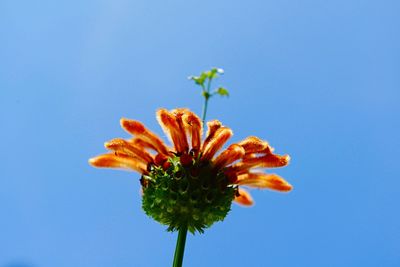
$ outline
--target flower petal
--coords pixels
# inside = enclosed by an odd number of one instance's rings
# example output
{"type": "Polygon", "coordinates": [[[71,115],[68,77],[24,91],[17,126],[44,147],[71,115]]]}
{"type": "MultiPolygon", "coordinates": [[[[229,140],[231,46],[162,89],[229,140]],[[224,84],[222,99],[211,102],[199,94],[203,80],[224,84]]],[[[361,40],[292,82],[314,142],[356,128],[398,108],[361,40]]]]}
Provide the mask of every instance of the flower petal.
{"type": "Polygon", "coordinates": [[[217,130],[222,126],[221,122],[217,120],[215,120],[207,122],[207,125],[208,129],[206,135],[206,139],[205,139],[202,147],[202,151],[204,151],[205,148],[214,136],[217,130]]]}
{"type": "Polygon", "coordinates": [[[159,109],[157,112],[157,119],[159,123],[164,131],[170,138],[174,145],[176,152],[181,153],[188,151],[188,145],[186,136],[185,131],[183,127],[182,115],[183,115],[181,111],[176,110],[174,114],[165,109],[159,109]]]}
{"type": "Polygon", "coordinates": [[[238,143],[240,145],[243,147],[246,153],[246,154],[253,153],[259,153],[267,148],[269,145],[267,142],[262,140],[257,137],[254,136],[250,136],[238,143]]]}
{"type": "Polygon", "coordinates": [[[169,151],[167,147],[161,139],[155,134],[149,130],[141,123],[137,121],[136,121],[123,118],[120,121],[122,128],[126,130],[129,134],[135,135],[141,138],[155,147],[159,153],[164,153],[162,154],[169,155],[169,151]]]}
{"type": "Polygon", "coordinates": [[[146,141],[139,137],[135,137],[128,141],[130,143],[135,146],[140,148],[144,150],[147,149],[151,149],[158,152],[156,147],[150,143],[146,141]]]}
{"type": "Polygon", "coordinates": [[[278,191],[285,192],[292,190],[292,186],[285,180],[281,177],[276,174],[256,173],[248,173],[239,176],[237,182],[235,182],[239,185],[243,185],[251,187],[260,188],[266,188],[278,191]]]}
{"type": "Polygon", "coordinates": [[[184,124],[183,117],[187,112],[188,114],[189,110],[185,108],[179,108],[181,109],[176,109],[172,110],[172,114],[174,114],[179,127],[179,131],[180,139],[182,147],[180,152],[187,152],[189,149],[189,147],[186,134],[186,130],[184,124]]]}
{"type": "Polygon", "coordinates": [[[136,171],[142,174],[147,174],[146,165],[136,159],[126,155],[120,154],[117,155],[113,154],[104,154],[93,158],[89,159],[89,163],[93,166],[95,167],[108,168],[113,168],[128,169],[136,171]]]}
{"type": "Polygon", "coordinates": [[[204,147],[203,151],[202,160],[206,161],[211,160],[217,151],[222,148],[222,147],[225,143],[233,134],[232,130],[226,127],[220,127],[215,133],[213,137],[208,143],[206,147],[204,147]]]}
{"type": "Polygon", "coordinates": [[[104,144],[106,148],[115,151],[119,151],[125,153],[134,157],[138,159],[146,164],[152,163],[153,161],[153,157],[147,152],[143,149],[136,147],[125,140],[124,139],[116,138],[104,144]]]}
{"type": "Polygon", "coordinates": [[[275,154],[269,154],[259,157],[244,159],[243,162],[245,164],[251,165],[254,167],[274,168],[279,167],[287,166],[290,160],[290,156],[288,155],[283,155],[283,156],[275,154]]]}
{"type": "Polygon", "coordinates": [[[186,129],[191,137],[191,145],[193,150],[197,153],[200,151],[201,143],[202,131],[203,129],[202,122],[198,116],[193,113],[189,111],[183,116],[183,118],[184,124],[186,129]]]}
{"type": "Polygon", "coordinates": [[[232,175],[232,176],[236,176],[240,174],[248,172],[249,169],[253,167],[253,165],[245,164],[242,162],[238,162],[233,165],[229,166],[226,170],[226,173],[232,175]]]}
{"type": "Polygon", "coordinates": [[[246,206],[250,206],[254,204],[254,202],[250,194],[246,190],[239,188],[238,189],[238,193],[235,197],[234,201],[238,203],[239,204],[246,206]]]}
{"type": "Polygon", "coordinates": [[[237,144],[232,144],[225,150],[214,160],[213,159],[214,168],[218,170],[223,168],[232,163],[240,159],[245,155],[245,151],[243,147],[237,144]]]}

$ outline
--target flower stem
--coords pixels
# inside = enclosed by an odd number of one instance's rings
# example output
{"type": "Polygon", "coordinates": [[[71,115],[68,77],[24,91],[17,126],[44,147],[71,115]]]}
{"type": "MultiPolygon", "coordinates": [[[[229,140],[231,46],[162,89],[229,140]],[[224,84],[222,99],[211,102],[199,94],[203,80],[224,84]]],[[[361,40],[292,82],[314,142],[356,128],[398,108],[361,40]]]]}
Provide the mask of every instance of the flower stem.
{"type": "Polygon", "coordinates": [[[211,96],[210,94],[210,90],[211,82],[212,78],[209,78],[208,81],[207,86],[207,90],[204,85],[202,85],[204,97],[205,97],[205,100],[203,108],[203,113],[202,120],[204,126],[207,111],[208,105],[208,101],[211,96]]]}
{"type": "Polygon", "coordinates": [[[183,258],[184,254],[186,240],[187,232],[187,226],[184,226],[179,229],[177,242],[174,256],[173,267],[182,267],[183,258]]]}
{"type": "Polygon", "coordinates": [[[209,98],[207,97],[206,96],[205,101],[203,108],[203,111],[202,120],[204,126],[207,110],[208,106],[208,102],[209,98]]]}

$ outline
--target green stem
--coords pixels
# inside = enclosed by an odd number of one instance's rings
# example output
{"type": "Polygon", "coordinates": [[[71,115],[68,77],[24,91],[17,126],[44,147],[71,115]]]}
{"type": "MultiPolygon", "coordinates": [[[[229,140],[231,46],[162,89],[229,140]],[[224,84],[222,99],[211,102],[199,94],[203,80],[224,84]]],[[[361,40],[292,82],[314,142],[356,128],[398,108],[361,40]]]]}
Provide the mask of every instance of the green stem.
{"type": "Polygon", "coordinates": [[[208,105],[208,103],[209,97],[207,97],[206,96],[205,101],[203,108],[203,111],[202,120],[204,126],[207,111],[208,105]]]}
{"type": "Polygon", "coordinates": [[[209,78],[208,81],[207,86],[207,90],[202,84],[203,92],[205,92],[206,93],[205,98],[205,102],[203,108],[203,113],[202,120],[204,126],[207,111],[208,105],[208,101],[211,96],[210,94],[211,80],[213,80],[209,78]]]}
{"type": "Polygon", "coordinates": [[[173,267],[182,267],[183,258],[184,254],[186,240],[187,232],[187,226],[184,226],[179,229],[175,252],[174,256],[173,267]]]}

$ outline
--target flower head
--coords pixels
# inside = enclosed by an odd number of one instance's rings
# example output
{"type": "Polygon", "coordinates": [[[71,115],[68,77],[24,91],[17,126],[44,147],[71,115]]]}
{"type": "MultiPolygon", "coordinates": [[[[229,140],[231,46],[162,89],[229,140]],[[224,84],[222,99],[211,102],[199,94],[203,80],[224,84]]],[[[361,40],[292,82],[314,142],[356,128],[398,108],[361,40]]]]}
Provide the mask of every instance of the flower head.
{"type": "Polygon", "coordinates": [[[160,108],[157,112],[157,119],[166,135],[170,138],[173,147],[169,147],[155,134],[149,130],[140,122],[123,118],[120,122],[123,129],[134,136],[130,139],[114,139],[105,143],[105,147],[112,151],[107,154],[100,155],[89,160],[90,164],[96,167],[119,168],[137,171],[142,175],[140,180],[143,191],[142,205],[145,212],[157,221],[168,226],[169,230],[178,230],[184,225],[192,232],[198,231],[202,232],[215,222],[223,220],[231,208],[232,201],[247,206],[254,204],[251,195],[241,187],[265,188],[285,192],[292,190],[291,185],[278,175],[251,171],[256,168],[273,168],[286,166],[291,158],[287,155],[278,155],[273,153],[273,148],[265,141],[253,136],[247,138],[238,143],[229,146],[219,154],[217,154],[233,134],[231,129],[222,125],[218,120],[209,121],[207,125],[208,129],[203,142],[202,137],[203,125],[199,117],[188,109],[175,109],[171,111],[160,108]]]}

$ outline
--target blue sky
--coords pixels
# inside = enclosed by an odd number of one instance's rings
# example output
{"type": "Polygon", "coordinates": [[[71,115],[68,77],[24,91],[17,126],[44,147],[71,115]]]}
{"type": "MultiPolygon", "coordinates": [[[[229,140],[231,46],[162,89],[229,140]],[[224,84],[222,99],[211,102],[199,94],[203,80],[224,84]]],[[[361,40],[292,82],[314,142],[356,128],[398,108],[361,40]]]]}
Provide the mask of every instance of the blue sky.
{"type": "Polygon", "coordinates": [[[226,73],[215,85],[223,85],[230,90],[231,98],[212,99],[208,119],[217,118],[235,131],[232,143],[252,134],[268,140],[279,154],[291,154],[292,162],[287,168],[275,170],[295,187],[290,194],[252,190],[256,203],[252,209],[235,206],[224,222],[218,223],[203,235],[188,236],[184,266],[400,266],[400,216],[398,210],[400,198],[399,138],[400,134],[400,32],[399,1],[344,1],[131,1],[124,0],[82,1],[4,1],[0,3],[0,114],[2,146],[0,180],[0,267],[43,267],[170,266],[177,234],[167,233],[164,227],[149,219],[141,210],[139,174],[90,168],[87,158],[103,152],[103,142],[115,137],[128,137],[119,126],[119,118],[127,117],[139,120],[158,133],[162,134],[154,115],[157,108],[188,107],[200,114],[202,101],[199,91],[186,77],[214,66],[223,67],[226,73]]]}

